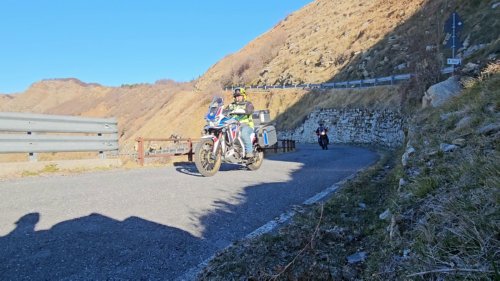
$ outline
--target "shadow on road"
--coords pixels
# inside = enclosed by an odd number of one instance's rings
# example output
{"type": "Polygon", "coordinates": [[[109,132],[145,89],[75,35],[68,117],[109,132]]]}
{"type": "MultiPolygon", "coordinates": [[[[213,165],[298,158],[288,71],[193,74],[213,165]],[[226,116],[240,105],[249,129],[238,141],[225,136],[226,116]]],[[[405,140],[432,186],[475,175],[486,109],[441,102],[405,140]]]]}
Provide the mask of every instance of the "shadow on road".
{"type": "Polygon", "coordinates": [[[16,223],[16,228],[6,236],[0,238],[0,280],[107,280],[111,278],[115,280],[163,280],[169,276],[165,273],[174,276],[181,274],[185,268],[193,267],[207,257],[201,254],[214,251],[201,240],[179,229],[158,224],[135,217],[130,217],[123,221],[119,221],[99,214],[94,214],[60,223],[47,230],[36,231],[35,227],[40,218],[40,213],[29,213],[20,218],[16,223]],[[191,259],[184,259],[187,255],[191,259]]]}
{"type": "MultiPolygon", "coordinates": [[[[188,175],[200,177],[203,177],[198,171],[194,163],[192,162],[176,162],[173,164],[176,168],[176,171],[188,175]]],[[[222,163],[219,171],[224,172],[222,171],[241,170],[247,170],[249,169],[245,167],[247,166],[242,165],[226,163],[222,163]]]]}

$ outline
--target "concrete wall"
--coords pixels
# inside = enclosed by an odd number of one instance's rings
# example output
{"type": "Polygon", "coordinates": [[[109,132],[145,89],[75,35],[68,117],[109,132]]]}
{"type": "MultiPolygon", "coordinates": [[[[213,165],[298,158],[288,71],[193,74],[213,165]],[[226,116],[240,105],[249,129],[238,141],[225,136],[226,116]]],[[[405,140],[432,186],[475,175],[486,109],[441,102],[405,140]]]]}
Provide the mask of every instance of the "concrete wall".
{"type": "Polygon", "coordinates": [[[279,139],[291,139],[305,143],[312,143],[317,142],[317,138],[315,134],[319,121],[323,120],[329,129],[329,137],[331,143],[348,143],[371,144],[381,145],[389,147],[396,147],[402,145],[404,140],[404,122],[403,115],[396,111],[384,110],[350,109],[326,109],[315,111],[309,114],[307,118],[303,124],[294,130],[282,131],[278,132],[279,139]]]}

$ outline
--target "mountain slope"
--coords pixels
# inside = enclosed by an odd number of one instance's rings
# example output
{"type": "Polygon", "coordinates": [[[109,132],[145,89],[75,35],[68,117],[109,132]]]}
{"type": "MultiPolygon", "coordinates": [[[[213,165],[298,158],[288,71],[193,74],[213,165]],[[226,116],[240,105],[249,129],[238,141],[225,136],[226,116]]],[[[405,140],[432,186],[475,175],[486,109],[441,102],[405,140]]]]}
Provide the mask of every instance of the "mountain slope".
{"type": "MultiPolygon", "coordinates": [[[[485,1],[456,1],[452,3],[442,0],[437,1],[411,0],[400,1],[392,0],[355,1],[339,0],[316,0],[277,24],[274,28],[255,39],[237,53],[230,55],[218,62],[193,84],[160,81],[154,84],[125,85],[121,87],[109,87],[84,83],[75,79],[46,80],[33,84],[25,93],[0,97],[0,110],[107,117],[114,116],[118,118],[122,135],[122,143],[131,143],[136,136],[153,137],[164,137],[174,133],[187,137],[198,137],[207,102],[214,94],[230,96],[220,90],[223,85],[247,83],[272,84],[310,82],[380,76],[401,72],[420,73],[412,90],[405,89],[395,92],[381,88],[364,91],[370,102],[377,104],[377,100],[369,98],[371,92],[383,92],[392,99],[411,98],[418,103],[426,87],[441,78],[437,72],[448,52],[440,47],[443,38],[442,25],[452,10],[458,9],[465,23],[462,39],[466,39],[468,47],[458,53],[463,55],[468,49],[478,48],[465,61],[486,63],[488,57],[499,51],[499,8],[494,9],[485,1]],[[491,27],[492,32],[484,32],[484,25],[491,27]]],[[[275,91],[264,93],[250,93],[251,100],[260,108],[270,108],[272,118],[279,117],[280,127],[289,128],[302,120],[308,111],[318,104],[325,106],[335,106],[334,102],[321,103],[321,92],[316,98],[303,100],[308,91],[299,90],[275,91]]],[[[357,104],[366,106],[369,102],[358,100],[357,104]]],[[[343,93],[348,96],[345,91],[331,91],[336,95],[343,93]]],[[[395,110],[399,110],[397,102],[391,102],[395,110]]],[[[379,101],[388,100],[380,97],[379,101]]]]}
{"type": "Polygon", "coordinates": [[[451,56],[451,51],[443,46],[445,21],[453,11],[458,11],[464,22],[464,29],[459,39],[464,42],[464,48],[458,50],[458,55],[464,57],[464,64],[470,61],[484,65],[488,62],[486,56],[500,52],[499,31],[500,9],[494,8],[486,1],[442,1],[408,0],[402,1],[390,0],[356,1],[333,0],[317,0],[302,9],[292,14],[278,24],[272,29],[250,43],[238,52],[230,55],[220,61],[207,71],[199,80],[196,85],[198,89],[208,89],[212,83],[222,86],[260,84],[272,85],[325,82],[331,80],[342,80],[377,77],[399,73],[419,73],[427,71],[436,77],[440,68],[446,66],[446,57],[451,56]],[[485,31],[485,26],[491,27],[492,32],[485,31]]]}

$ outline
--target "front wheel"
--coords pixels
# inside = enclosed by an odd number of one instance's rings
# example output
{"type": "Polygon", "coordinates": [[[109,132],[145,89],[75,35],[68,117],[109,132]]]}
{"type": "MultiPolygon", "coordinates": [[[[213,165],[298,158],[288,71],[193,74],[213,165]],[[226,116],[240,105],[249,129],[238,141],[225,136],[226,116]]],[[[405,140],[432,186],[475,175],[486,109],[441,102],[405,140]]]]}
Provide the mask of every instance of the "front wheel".
{"type": "Polygon", "coordinates": [[[327,141],[326,137],[321,137],[320,140],[320,146],[321,146],[323,150],[327,150],[328,148],[328,139],[327,141]]]}
{"type": "Polygon", "coordinates": [[[248,168],[253,171],[256,170],[258,170],[262,164],[264,159],[264,154],[262,150],[261,150],[254,152],[254,156],[252,160],[253,162],[247,165],[248,168]]]}
{"type": "Polygon", "coordinates": [[[220,148],[214,155],[213,150],[214,143],[212,139],[202,139],[197,145],[195,149],[194,157],[194,161],[199,173],[206,177],[209,177],[214,175],[218,172],[221,165],[221,155],[220,148]]]}

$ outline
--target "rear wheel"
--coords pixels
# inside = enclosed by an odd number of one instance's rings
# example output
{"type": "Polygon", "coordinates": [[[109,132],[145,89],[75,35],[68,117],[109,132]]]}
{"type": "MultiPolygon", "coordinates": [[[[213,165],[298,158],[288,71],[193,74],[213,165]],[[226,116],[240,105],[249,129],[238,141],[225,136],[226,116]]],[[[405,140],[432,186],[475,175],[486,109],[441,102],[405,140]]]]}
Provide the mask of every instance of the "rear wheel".
{"type": "Polygon", "coordinates": [[[254,152],[254,156],[252,160],[253,162],[247,165],[248,168],[253,171],[254,170],[258,170],[262,164],[264,159],[264,154],[262,150],[260,150],[254,152]]]}
{"type": "Polygon", "coordinates": [[[196,147],[194,155],[195,164],[198,170],[203,176],[207,177],[215,175],[219,171],[221,164],[221,153],[219,149],[214,155],[213,150],[214,143],[212,139],[202,139],[196,147]]]}

